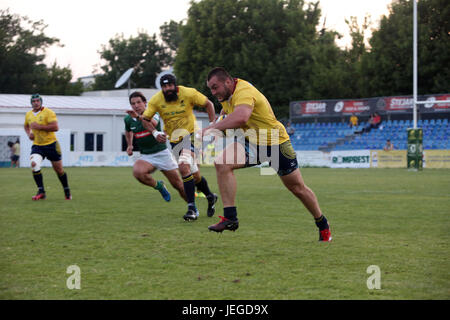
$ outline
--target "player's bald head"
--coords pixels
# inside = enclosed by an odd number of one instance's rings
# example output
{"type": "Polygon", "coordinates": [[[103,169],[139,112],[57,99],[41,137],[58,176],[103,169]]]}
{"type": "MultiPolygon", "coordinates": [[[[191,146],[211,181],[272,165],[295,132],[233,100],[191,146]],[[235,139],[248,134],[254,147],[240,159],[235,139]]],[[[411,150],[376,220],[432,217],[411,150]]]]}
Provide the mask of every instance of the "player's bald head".
{"type": "Polygon", "coordinates": [[[210,81],[213,77],[217,77],[217,79],[223,82],[227,80],[227,79],[231,80],[233,79],[226,69],[222,67],[214,67],[208,74],[207,81],[210,81]]]}

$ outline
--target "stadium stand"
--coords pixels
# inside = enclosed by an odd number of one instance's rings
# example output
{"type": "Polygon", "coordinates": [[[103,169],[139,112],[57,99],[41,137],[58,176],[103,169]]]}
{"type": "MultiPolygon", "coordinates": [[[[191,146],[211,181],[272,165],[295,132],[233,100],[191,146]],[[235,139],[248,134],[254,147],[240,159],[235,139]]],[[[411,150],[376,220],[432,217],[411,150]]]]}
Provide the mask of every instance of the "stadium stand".
{"type": "MultiPolygon", "coordinates": [[[[359,134],[355,134],[367,126],[367,122],[362,122],[356,127],[350,128],[347,123],[328,122],[306,123],[294,123],[295,133],[291,138],[294,149],[298,151],[315,150],[329,151],[336,150],[346,150],[383,149],[387,139],[390,139],[396,150],[407,150],[407,129],[413,127],[412,120],[388,120],[383,122],[380,128],[359,134]]],[[[423,145],[423,149],[450,149],[449,137],[450,135],[450,128],[448,123],[448,119],[427,119],[418,121],[418,127],[423,129],[424,140],[423,145]]]]}

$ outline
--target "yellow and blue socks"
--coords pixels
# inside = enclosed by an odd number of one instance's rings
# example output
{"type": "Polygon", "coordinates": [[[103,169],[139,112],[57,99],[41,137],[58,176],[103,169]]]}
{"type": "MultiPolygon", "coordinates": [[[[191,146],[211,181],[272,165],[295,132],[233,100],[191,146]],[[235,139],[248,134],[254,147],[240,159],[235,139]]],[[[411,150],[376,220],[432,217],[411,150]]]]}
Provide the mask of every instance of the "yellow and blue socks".
{"type": "Polygon", "coordinates": [[[39,191],[37,192],[41,193],[45,193],[43,182],[43,177],[41,171],[39,170],[39,171],[33,172],[33,177],[37,186],[39,191]]]}
{"type": "Polygon", "coordinates": [[[195,183],[194,178],[192,174],[182,178],[183,182],[184,189],[186,196],[188,204],[188,209],[190,210],[197,211],[195,203],[195,183]]]}
{"type": "Polygon", "coordinates": [[[315,222],[317,227],[318,227],[320,231],[327,229],[329,229],[329,225],[327,220],[325,216],[322,213],[321,217],[317,218],[315,218],[315,222]]]}
{"type": "Polygon", "coordinates": [[[58,174],[58,178],[60,181],[63,187],[64,191],[66,197],[70,197],[70,189],[68,185],[68,180],[67,175],[65,172],[61,175],[58,174]]]}
{"type": "Polygon", "coordinates": [[[210,190],[206,179],[202,176],[200,181],[196,184],[197,190],[198,190],[204,194],[205,196],[209,196],[211,195],[211,191],[210,190]]]}

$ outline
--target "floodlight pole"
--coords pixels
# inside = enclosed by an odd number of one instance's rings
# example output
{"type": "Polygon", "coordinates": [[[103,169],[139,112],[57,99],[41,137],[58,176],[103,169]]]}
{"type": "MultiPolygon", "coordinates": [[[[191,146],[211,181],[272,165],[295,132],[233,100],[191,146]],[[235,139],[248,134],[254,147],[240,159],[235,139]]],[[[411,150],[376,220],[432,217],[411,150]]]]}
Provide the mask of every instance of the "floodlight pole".
{"type": "Polygon", "coordinates": [[[413,128],[416,129],[417,127],[417,0],[413,0],[413,128]]]}

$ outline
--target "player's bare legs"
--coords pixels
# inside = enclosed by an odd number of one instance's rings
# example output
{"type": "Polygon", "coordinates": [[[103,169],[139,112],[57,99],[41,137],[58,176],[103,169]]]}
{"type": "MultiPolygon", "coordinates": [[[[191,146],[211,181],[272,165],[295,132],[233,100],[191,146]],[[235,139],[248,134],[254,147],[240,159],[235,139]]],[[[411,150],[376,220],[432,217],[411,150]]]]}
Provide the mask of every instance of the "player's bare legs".
{"type": "Polygon", "coordinates": [[[239,225],[235,203],[236,192],[237,188],[236,178],[234,174],[234,170],[245,167],[245,148],[240,144],[235,142],[227,147],[215,160],[214,164],[216,169],[217,180],[224,208],[224,216],[220,216],[221,220],[220,222],[208,227],[210,231],[221,232],[224,230],[229,230],[234,231],[238,229],[239,225]]]}
{"type": "Polygon", "coordinates": [[[168,180],[171,184],[179,193],[182,198],[186,201],[187,201],[186,195],[184,191],[183,183],[180,177],[179,173],[177,169],[173,169],[175,170],[167,170],[161,171],[167,178],[168,180]]]}
{"type": "Polygon", "coordinates": [[[307,186],[305,184],[299,169],[297,169],[289,174],[280,177],[285,186],[299,199],[301,200],[303,204],[313,216],[316,219],[321,217],[322,215],[317,198],[313,191],[307,186]]]}
{"type": "Polygon", "coordinates": [[[133,167],[133,176],[140,182],[145,185],[152,187],[160,192],[165,201],[170,201],[171,197],[170,194],[164,185],[163,181],[157,181],[150,175],[157,169],[153,165],[148,162],[141,160],[137,160],[133,167]]]}
{"type": "Polygon", "coordinates": [[[236,169],[243,168],[245,165],[245,151],[243,146],[238,143],[233,143],[220,153],[214,162],[216,170],[217,181],[223,204],[224,207],[235,207],[235,199],[237,187],[236,179],[233,172],[236,169]]]}
{"type": "Polygon", "coordinates": [[[156,169],[154,166],[147,162],[142,160],[137,160],[134,165],[133,168],[133,175],[137,180],[143,184],[154,188],[157,184],[157,182],[151,175],[156,169]]]}
{"type": "Polygon", "coordinates": [[[280,177],[285,186],[298,198],[312,215],[314,217],[316,224],[319,229],[319,241],[324,241],[328,242],[332,240],[331,234],[328,222],[326,218],[322,213],[316,196],[310,188],[306,186],[304,182],[299,169],[298,169],[288,174],[280,177]]]}

